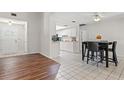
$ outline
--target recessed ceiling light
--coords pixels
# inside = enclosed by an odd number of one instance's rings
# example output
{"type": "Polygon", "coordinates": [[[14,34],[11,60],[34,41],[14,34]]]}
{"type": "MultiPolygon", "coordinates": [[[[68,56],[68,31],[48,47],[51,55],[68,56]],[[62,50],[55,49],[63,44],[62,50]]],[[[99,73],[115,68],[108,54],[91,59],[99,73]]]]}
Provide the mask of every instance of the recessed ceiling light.
{"type": "Polygon", "coordinates": [[[81,26],[85,26],[87,24],[78,24],[81,26]]]}
{"type": "Polygon", "coordinates": [[[8,21],[8,25],[11,26],[12,25],[12,21],[8,21]]]}
{"type": "Polygon", "coordinates": [[[77,22],[73,20],[72,22],[74,23],[77,22]]]}
{"type": "Polygon", "coordinates": [[[67,27],[69,25],[63,25],[67,27]]]}

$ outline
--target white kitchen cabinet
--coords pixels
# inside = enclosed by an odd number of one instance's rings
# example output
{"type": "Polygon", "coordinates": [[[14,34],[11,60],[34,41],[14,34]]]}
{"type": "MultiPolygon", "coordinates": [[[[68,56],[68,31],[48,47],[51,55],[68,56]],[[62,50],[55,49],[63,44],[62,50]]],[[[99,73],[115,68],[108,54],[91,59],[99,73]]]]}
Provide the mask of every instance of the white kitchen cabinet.
{"type": "Polygon", "coordinates": [[[79,43],[77,42],[60,42],[60,50],[71,52],[78,53],[79,51],[79,43]]]}

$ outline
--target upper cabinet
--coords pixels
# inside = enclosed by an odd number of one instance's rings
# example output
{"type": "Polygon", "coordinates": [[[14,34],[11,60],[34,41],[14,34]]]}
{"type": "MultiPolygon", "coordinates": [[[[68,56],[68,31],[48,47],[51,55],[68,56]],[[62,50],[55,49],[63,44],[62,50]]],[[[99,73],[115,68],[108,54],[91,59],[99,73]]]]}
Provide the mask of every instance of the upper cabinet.
{"type": "Polygon", "coordinates": [[[76,28],[68,28],[66,29],[65,29],[57,31],[57,34],[61,37],[65,36],[70,37],[76,37],[76,28]]]}

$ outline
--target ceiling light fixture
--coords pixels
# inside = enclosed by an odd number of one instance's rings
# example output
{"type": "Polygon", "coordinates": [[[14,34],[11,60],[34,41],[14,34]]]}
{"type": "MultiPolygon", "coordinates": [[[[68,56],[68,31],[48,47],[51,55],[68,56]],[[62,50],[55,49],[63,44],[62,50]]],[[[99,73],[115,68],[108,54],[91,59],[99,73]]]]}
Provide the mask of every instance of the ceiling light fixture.
{"type": "Polygon", "coordinates": [[[99,15],[95,15],[94,17],[94,21],[97,22],[101,20],[101,17],[99,15]]]}

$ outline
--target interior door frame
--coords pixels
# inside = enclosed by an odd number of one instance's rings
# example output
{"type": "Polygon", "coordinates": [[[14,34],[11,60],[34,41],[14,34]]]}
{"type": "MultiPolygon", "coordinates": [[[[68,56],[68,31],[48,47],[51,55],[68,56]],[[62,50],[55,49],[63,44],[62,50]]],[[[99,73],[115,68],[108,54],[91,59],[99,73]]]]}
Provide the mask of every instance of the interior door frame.
{"type": "Polygon", "coordinates": [[[24,38],[25,36],[24,44],[25,50],[24,48],[24,53],[23,54],[27,53],[28,52],[28,48],[27,41],[28,43],[27,36],[27,32],[28,34],[27,28],[28,22],[27,21],[17,20],[19,19],[6,18],[0,17],[0,22],[2,22],[7,23],[11,21],[13,25],[14,24],[17,24],[24,25],[25,30],[25,34],[24,38]]]}

